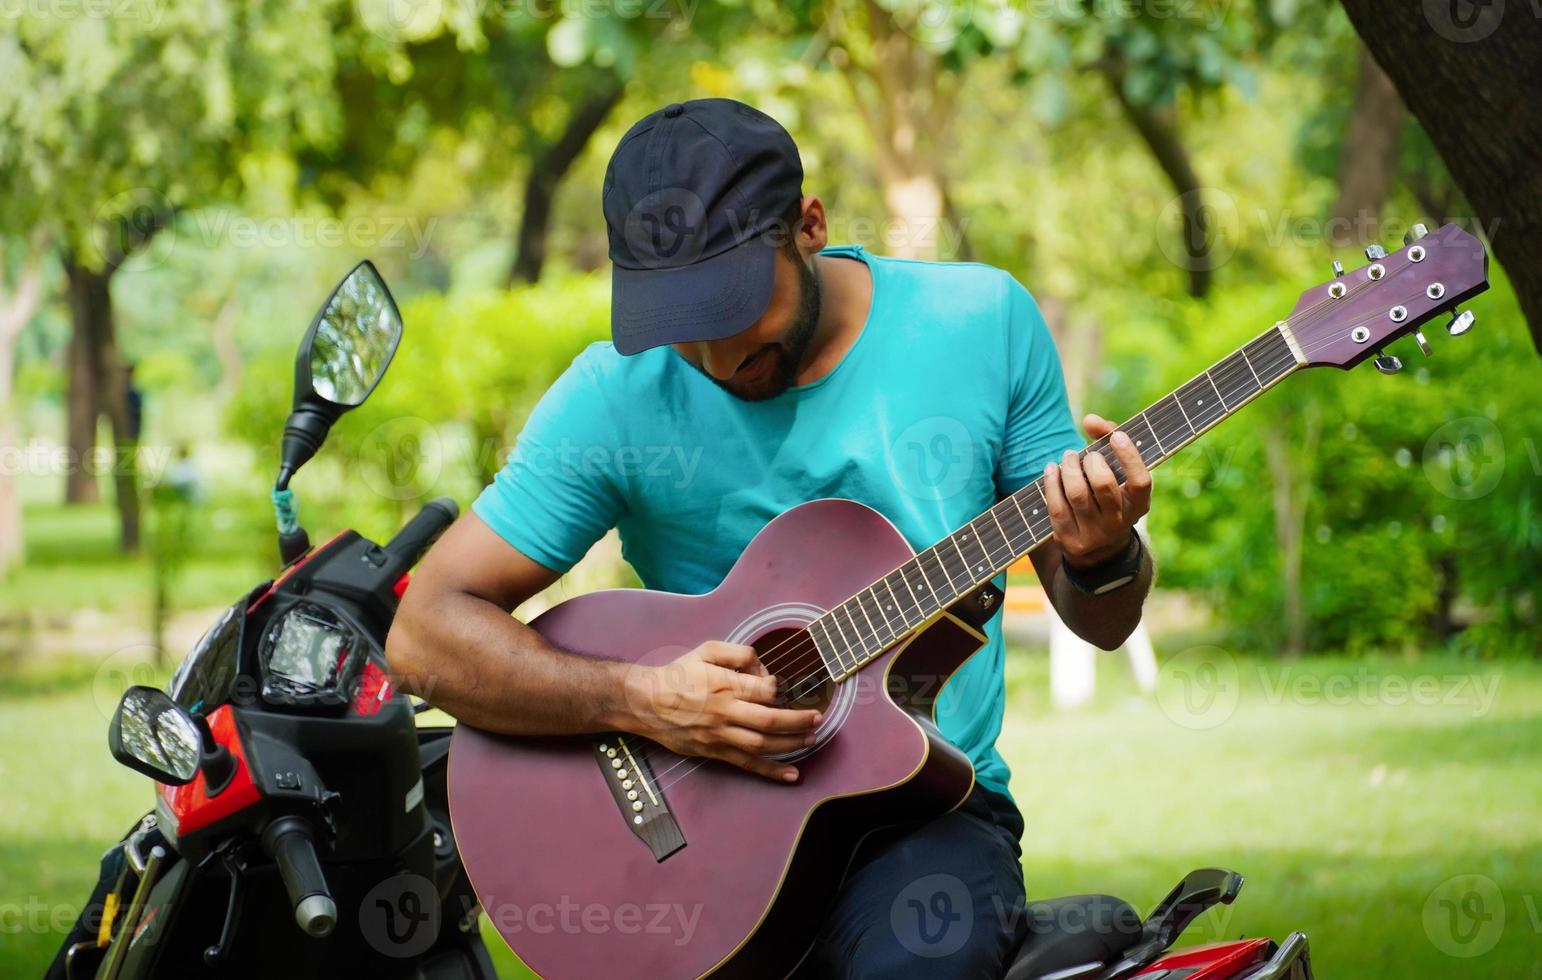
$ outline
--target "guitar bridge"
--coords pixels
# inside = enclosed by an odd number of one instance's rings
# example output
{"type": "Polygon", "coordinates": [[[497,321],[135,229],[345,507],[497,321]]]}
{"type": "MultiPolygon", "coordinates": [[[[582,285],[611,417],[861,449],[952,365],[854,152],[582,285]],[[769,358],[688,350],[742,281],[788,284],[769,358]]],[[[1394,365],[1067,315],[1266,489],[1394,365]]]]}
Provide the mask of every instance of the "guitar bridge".
{"type": "Polygon", "coordinates": [[[641,748],[634,749],[627,736],[613,733],[592,738],[594,751],[607,785],[621,812],[634,834],[648,846],[656,861],[662,861],[685,845],[686,841],[669,809],[652,771],[641,748]]]}

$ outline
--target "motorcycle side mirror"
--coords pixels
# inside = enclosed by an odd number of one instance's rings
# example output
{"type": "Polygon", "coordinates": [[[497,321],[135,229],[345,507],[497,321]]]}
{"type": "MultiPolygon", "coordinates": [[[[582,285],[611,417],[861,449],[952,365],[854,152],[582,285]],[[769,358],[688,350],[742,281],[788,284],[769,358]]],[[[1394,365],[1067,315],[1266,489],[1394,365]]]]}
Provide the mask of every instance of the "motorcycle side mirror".
{"type": "Polygon", "coordinates": [[[110,725],[108,736],[110,751],[114,759],[127,767],[168,785],[186,785],[203,771],[207,796],[215,796],[229,784],[235,770],[235,758],[226,747],[217,743],[205,719],[194,716],[164,692],[148,686],[133,686],[124,693],[110,725]]]}
{"type": "Polygon", "coordinates": [[[196,721],[190,714],[163,692],[147,686],[134,686],[127,690],[120,701],[109,728],[109,747],[113,758],[129,768],[169,785],[185,785],[196,777],[202,752],[202,738],[196,721]]]}
{"type": "Polygon", "coordinates": [[[314,455],[341,414],[363,403],[382,379],[402,337],[403,321],[392,295],[375,267],[367,260],[357,264],[329,295],[296,351],[293,407],[285,426],[276,490],[284,491],[295,472],[314,455]]]}

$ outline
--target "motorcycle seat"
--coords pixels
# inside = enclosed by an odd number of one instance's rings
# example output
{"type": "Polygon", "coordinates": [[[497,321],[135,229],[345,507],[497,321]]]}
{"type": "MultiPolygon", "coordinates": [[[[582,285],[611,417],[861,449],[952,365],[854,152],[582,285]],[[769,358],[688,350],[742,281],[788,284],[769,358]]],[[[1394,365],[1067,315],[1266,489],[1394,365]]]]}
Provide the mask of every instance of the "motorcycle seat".
{"type": "Polygon", "coordinates": [[[1115,961],[1142,938],[1142,919],[1130,904],[1113,896],[1093,894],[1060,897],[1029,903],[1017,926],[1018,942],[1015,954],[1009,960],[1004,980],[1032,980],[1076,967],[1093,964],[1105,965],[1115,961]]]}

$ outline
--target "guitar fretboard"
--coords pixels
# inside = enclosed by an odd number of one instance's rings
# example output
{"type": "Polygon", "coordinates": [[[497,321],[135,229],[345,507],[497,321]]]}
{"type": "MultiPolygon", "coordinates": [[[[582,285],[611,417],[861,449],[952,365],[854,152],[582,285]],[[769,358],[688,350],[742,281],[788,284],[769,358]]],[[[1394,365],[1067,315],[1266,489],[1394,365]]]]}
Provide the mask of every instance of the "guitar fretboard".
{"type": "MultiPolygon", "coordinates": [[[[837,680],[850,674],[1053,536],[1041,476],[807,626],[829,674],[837,680]]],[[[1130,437],[1148,468],[1156,466],[1301,366],[1288,334],[1277,325],[1118,427],[1130,437]]],[[[1122,484],[1125,476],[1107,436],[1082,450],[1101,454],[1122,484]]]]}

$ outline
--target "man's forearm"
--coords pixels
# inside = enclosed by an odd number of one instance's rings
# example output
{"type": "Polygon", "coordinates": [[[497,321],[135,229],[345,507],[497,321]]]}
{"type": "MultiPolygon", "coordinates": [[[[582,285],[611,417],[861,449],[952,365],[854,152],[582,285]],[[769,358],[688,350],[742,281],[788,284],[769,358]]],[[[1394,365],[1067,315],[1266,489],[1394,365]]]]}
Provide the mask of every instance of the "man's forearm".
{"type": "Polygon", "coordinates": [[[426,602],[404,604],[387,642],[393,677],[399,685],[467,723],[491,731],[509,734],[571,734],[623,729],[630,714],[625,686],[628,673],[637,669],[629,664],[562,651],[490,602],[465,593],[445,591],[426,602]]]}
{"type": "Polygon", "coordinates": [[[1154,565],[1148,545],[1143,548],[1141,567],[1137,579],[1122,587],[1103,595],[1091,595],[1076,587],[1067,577],[1057,561],[1049,584],[1049,597],[1056,611],[1071,630],[1085,640],[1105,650],[1114,650],[1128,638],[1140,621],[1144,603],[1154,578],[1154,565]]]}

